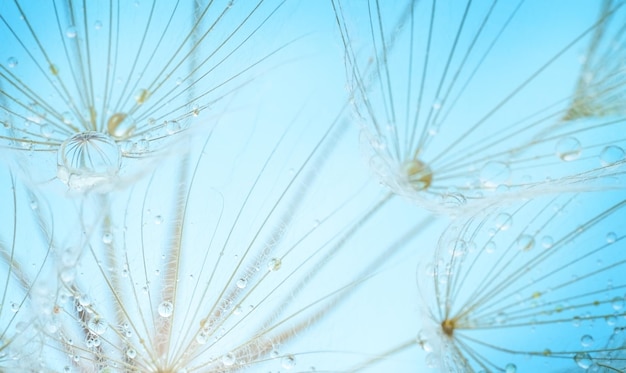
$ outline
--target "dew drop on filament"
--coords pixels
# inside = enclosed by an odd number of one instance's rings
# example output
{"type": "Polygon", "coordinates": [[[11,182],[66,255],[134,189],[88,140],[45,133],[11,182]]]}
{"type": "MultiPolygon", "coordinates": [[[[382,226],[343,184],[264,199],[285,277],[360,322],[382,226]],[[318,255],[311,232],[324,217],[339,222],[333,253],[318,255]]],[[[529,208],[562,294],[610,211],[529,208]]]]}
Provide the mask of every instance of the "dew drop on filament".
{"type": "Polygon", "coordinates": [[[73,189],[79,189],[91,187],[109,181],[116,176],[121,166],[121,153],[119,148],[115,141],[110,137],[105,134],[97,132],[89,131],[79,133],[74,135],[63,142],[60,147],[57,154],[57,177],[63,182],[73,189]]]}

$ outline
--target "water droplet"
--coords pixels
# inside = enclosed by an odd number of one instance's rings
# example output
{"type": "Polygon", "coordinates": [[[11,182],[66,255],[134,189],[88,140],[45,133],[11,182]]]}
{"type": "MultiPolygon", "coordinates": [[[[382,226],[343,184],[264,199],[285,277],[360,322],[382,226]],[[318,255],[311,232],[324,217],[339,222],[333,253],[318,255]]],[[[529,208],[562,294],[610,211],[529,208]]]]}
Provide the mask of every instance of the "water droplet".
{"type": "Polygon", "coordinates": [[[281,364],[284,369],[292,369],[294,366],[295,368],[296,362],[295,357],[292,355],[288,355],[284,357],[283,356],[282,362],[281,364]]]}
{"type": "Polygon", "coordinates": [[[577,138],[569,137],[559,140],[556,146],[556,153],[559,158],[564,161],[571,161],[575,160],[579,158],[581,153],[582,147],[577,138]]]}
{"type": "Polygon", "coordinates": [[[587,369],[591,366],[593,362],[591,356],[587,353],[583,352],[579,352],[574,356],[574,360],[579,367],[583,369],[587,369]]]}
{"type": "Polygon", "coordinates": [[[41,135],[45,137],[46,138],[51,138],[54,132],[52,126],[46,123],[42,123],[44,124],[41,124],[39,130],[41,135]]]}
{"type": "Polygon", "coordinates": [[[111,244],[113,240],[113,235],[109,232],[105,232],[103,235],[102,240],[104,244],[111,244]]]}
{"type": "Polygon", "coordinates": [[[505,373],[515,373],[517,372],[517,368],[515,364],[511,363],[510,363],[505,366],[505,373]]]}
{"type": "Polygon", "coordinates": [[[490,254],[494,253],[496,249],[496,245],[495,242],[491,241],[490,241],[486,243],[485,248],[486,253],[490,254]]]}
{"type": "Polygon", "coordinates": [[[623,308],[624,304],[624,299],[621,297],[614,297],[612,300],[612,308],[617,311],[619,311],[623,308]]]}
{"type": "Polygon", "coordinates": [[[529,235],[521,235],[517,240],[517,246],[519,250],[523,251],[527,251],[531,250],[534,246],[535,242],[533,237],[529,235]]]}
{"type": "Polygon", "coordinates": [[[136,93],[135,97],[135,101],[136,101],[138,105],[140,105],[146,102],[146,100],[150,97],[151,93],[146,89],[141,89],[136,93]]]}
{"type": "Polygon", "coordinates": [[[226,366],[231,366],[235,363],[236,359],[235,355],[232,353],[228,353],[222,357],[222,363],[226,366]]]}
{"type": "Polygon", "coordinates": [[[160,316],[166,318],[171,316],[173,312],[174,307],[171,301],[164,301],[159,304],[158,308],[158,312],[160,316]]]}
{"type": "Polygon", "coordinates": [[[512,217],[510,214],[506,213],[501,213],[496,217],[495,226],[498,230],[505,231],[509,229],[511,227],[512,223],[512,217]]]}
{"type": "Polygon", "coordinates": [[[178,121],[168,121],[166,125],[166,132],[169,134],[173,134],[181,131],[183,129],[178,121]]]}
{"type": "Polygon", "coordinates": [[[241,289],[244,289],[247,285],[247,280],[243,278],[240,278],[236,283],[237,287],[241,289]]]}
{"type": "Polygon", "coordinates": [[[541,242],[542,246],[547,249],[552,247],[554,243],[554,241],[552,237],[550,236],[543,236],[541,242]]]}
{"type": "Polygon", "coordinates": [[[202,345],[206,344],[209,338],[209,336],[207,332],[203,330],[202,329],[197,335],[195,339],[198,344],[202,345]]]}
{"type": "Polygon", "coordinates": [[[159,225],[163,223],[163,217],[160,215],[156,215],[154,219],[154,223],[157,225],[159,225]]]}
{"type": "Polygon", "coordinates": [[[66,36],[69,38],[75,38],[77,35],[77,31],[75,27],[73,26],[69,26],[66,30],[66,36]]]}
{"type": "Polygon", "coordinates": [[[615,242],[617,239],[617,235],[613,232],[609,232],[608,234],[607,232],[606,239],[607,243],[611,244],[615,242]]]}
{"type": "Polygon", "coordinates": [[[268,266],[267,266],[269,271],[277,271],[281,268],[282,262],[280,258],[274,258],[269,261],[268,266]]]}
{"type": "Polygon", "coordinates": [[[501,162],[489,161],[481,168],[479,177],[482,184],[486,187],[490,188],[494,188],[507,183],[510,177],[511,172],[508,166],[501,162]]]}
{"type": "Polygon", "coordinates": [[[15,303],[16,302],[11,302],[11,311],[13,312],[17,312],[19,309],[19,304],[15,303]]]}
{"type": "Polygon", "coordinates": [[[76,134],[63,142],[60,147],[57,154],[57,177],[71,188],[76,189],[94,186],[110,180],[116,176],[121,166],[121,153],[119,148],[113,139],[106,135],[101,133],[89,131],[76,134]]]}
{"type": "Polygon", "coordinates": [[[593,337],[590,335],[583,335],[580,341],[582,346],[585,347],[589,347],[593,345],[594,341],[593,337]]]}
{"type": "Polygon", "coordinates": [[[417,160],[411,160],[404,163],[403,168],[409,184],[414,190],[419,191],[425,190],[429,188],[432,182],[433,176],[431,169],[423,161],[417,160]]]}
{"type": "Polygon", "coordinates": [[[132,136],[136,128],[135,122],[130,116],[125,113],[118,112],[112,115],[109,119],[107,123],[107,130],[110,136],[117,140],[125,140],[132,136]]]}
{"type": "Polygon", "coordinates": [[[94,27],[96,30],[100,30],[102,27],[103,26],[101,21],[96,21],[95,20],[94,27]]]}
{"type": "Polygon", "coordinates": [[[7,61],[7,66],[10,68],[15,68],[18,64],[18,60],[14,57],[9,57],[7,61]]]}
{"type": "Polygon", "coordinates": [[[601,166],[608,166],[616,163],[625,159],[625,152],[621,147],[612,145],[604,148],[600,155],[601,166]]]}
{"type": "Polygon", "coordinates": [[[126,351],[126,356],[130,359],[134,359],[136,357],[137,353],[133,348],[128,348],[126,351]]]}
{"type": "Polygon", "coordinates": [[[108,327],[106,321],[101,318],[96,316],[89,320],[88,324],[88,328],[94,333],[98,335],[102,335],[103,334],[107,331],[108,327]]]}
{"type": "Polygon", "coordinates": [[[37,210],[38,208],[38,202],[35,200],[31,200],[30,204],[30,208],[33,210],[37,210]]]}

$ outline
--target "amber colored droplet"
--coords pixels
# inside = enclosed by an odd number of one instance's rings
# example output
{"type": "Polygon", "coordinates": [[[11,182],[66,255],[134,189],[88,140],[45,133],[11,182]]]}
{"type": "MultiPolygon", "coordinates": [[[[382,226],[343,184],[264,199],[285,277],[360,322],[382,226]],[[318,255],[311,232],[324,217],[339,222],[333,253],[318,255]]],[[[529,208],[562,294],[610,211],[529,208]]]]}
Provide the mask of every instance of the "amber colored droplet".
{"type": "Polygon", "coordinates": [[[114,113],[109,119],[107,123],[107,128],[108,132],[114,139],[119,140],[125,140],[129,138],[133,133],[135,129],[135,125],[133,121],[128,117],[126,113],[114,113]]]}
{"type": "Polygon", "coordinates": [[[140,105],[144,103],[150,96],[150,92],[146,89],[141,89],[137,94],[135,97],[136,102],[140,105]]]}
{"type": "Polygon", "coordinates": [[[57,76],[59,72],[57,67],[53,64],[50,64],[49,67],[49,69],[52,75],[57,76]]]}
{"type": "Polygon", "coordinates": [[[409,183],[415,190],[419,191],[428,189],[432,183],[433,175],[431,169],[423,162],[419,160],[416,159],[408,161],[404,164],[404,170],[408,178],[409,183]]]}
{"type": "Polygon", "coordinates": [[[445,319],[441,324],[442,329],[444,333],[445,334],[449,337],[452,337],[455,327],[455,321],[450,319],[445,319]]]}
{"type": "Polygon", "coordinates": [[[541,295],[541,292],[534,292],[532,295],[532,296],[534,299],[538,299],[541,295]]]}

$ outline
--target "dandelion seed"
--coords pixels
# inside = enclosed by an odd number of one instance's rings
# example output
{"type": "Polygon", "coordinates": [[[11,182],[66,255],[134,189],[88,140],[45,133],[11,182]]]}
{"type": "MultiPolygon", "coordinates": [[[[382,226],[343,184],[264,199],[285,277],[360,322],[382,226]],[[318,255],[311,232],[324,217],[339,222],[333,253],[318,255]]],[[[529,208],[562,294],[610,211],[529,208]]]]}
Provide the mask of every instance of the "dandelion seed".
{"type": "MultiPolygon", "coordinates": [[[[506,208],[516,218],[509,229],[489,236],[485,231],[498,214],[480,214],[463,222],[443,236],[434,261],[434,275],[427,280],[424,300],[434,300],[426,314],[430,321],[428,341],[437,345],[439,368],[447,370],[464,369],[468,371],[509,371],[511,364],[524,371],[544,367],[568,369],[589,368],[592,364],[610,362],[604,354],[612,351],[595,345],[594,340],[610,338],[614,328],[604,323],[604,319],[623,315],[612,306],[615,295],[621,298],[625,285],[620,274],[626,264],[626,256],[616,247],[599,238],[598,232],[608,227],[617,227],[623,221],[625,202],[621,192],[605,193],[601,203],[594,193],[547,198],[541,197],[506,208]],[[477,247],[476,251],[457,256],[441,247],[447,240],[472,240],[477,247]],[[534,241],[549,232],[552,239],[551,245],[542,249],[535,247],[534,241]],[[487,245],[494,241],[501,250],[487,254],[487,245]],[[593,325],[592,329],[580,329],[581,324],[593,325]],[[560,207],[555,211],[551,207],[556,205],[560,207]]],[[[614,245],[622,245],[623,226],[614,245]]]]}
{"type": "MultiPolygon", "coordinates": [[[[0,119],[6,128],[0,134],[4,148],[34,152],[18,161],[28,175],[34,176],[32,169],[39,169],[38,174],[51,175],[45,168],[49,157],[57,153],[59,170],[56,176],[73,190],[89,190],[101,184],[115,184],[120,173],[132,175],[141,172],[129,169],[133,159],[150,158],[174,150],[177,143],[187,139],[181,134],[200,113],[249,81],[249,71],[274,52],[247,62],[242,47],[252,42],[282,3],[262,1],[254,3],[222,1],[204,4],[180,3],[152,0],[135,9],[131,2],[75,5],[65,1],[55,1],[36,7],[16,1],[4,2],[0,9],[0,32],[3,42],[3,63],[0,67],[0,109],[5,115],[0,119]]],[[[8,152],[13,158],[19,154],[8,152]]]]}
{"type": "MultiPolygon", "coordinates": [[[[434,1],[408,2],[402,7],[387,7],[377,0],[352,6],[341,1],[332,2],[345,50],[346,68],[354,103],[356,121],[362,126],[362,142],[370,165],[381,181],[394,192],[431,211],[457,214],[510,198],[531,197],[539,194],[578,188],[578,183],[588,183],[608,172],[620,175],[624,172],[585,162],[588,156],[597,157],[604,146],[624,146],[623,115],[608,116],[608,112],[617,113],[623,84],[618,83],[623,71],[612,58],[620,53],[624,30],[616,26],[624,16],[623,2],[606,1],[597,20],[589,19],[586,28],[571,31],[565,39],[542,57],[524,52],[527,48],[515,35],[524,19],[524,12],[542,12],[523,2],[505,4],[496,2],[479,4],[469,1],[453,5],[434,1]],[[580,83],[576,94],[556,86],[549,74],[558,71],[575,71],[574,51],[590,39],[590,62],[579,75],[598,69],[606,72],[587,85],[580,83]],[[597,110],[588,110],[580,124],[573,124],[572,105],[599,105],[597,110]],[[556,159],[577,164],[570,167],[554,168],[556,159]],[[598,49],[606,50],[613,40],[617,51],[603,55],[598,49]],[[523,55],[523,66],[517,59],[516,55],[523,55]]],[[[613,165],[617,166],[623,157],[612,148],[613,165]]],[[[548,50],[549,40],[540,35],[542,50],[548,50]]],[[[520,38],[528,41],[531,34],[527,33],[520,38]]],[[[575,82],[579,77],[573,72],[570,78],[575,82]]]]}

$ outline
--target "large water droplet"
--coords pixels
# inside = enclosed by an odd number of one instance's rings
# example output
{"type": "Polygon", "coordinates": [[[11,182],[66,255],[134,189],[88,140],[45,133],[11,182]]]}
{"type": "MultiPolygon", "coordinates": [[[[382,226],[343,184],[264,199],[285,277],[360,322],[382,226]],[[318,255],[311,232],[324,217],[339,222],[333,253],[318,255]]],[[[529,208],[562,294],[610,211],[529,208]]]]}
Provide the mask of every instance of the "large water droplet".
{"type": "Polygon", "coordinates": [[[564,161],[571,161],[575,160],[579,158],[581,153],[582,147],[578,139],[571,137],[567,137],[569,138],[564,138],[558,141],[556,145],[556,153],[559,158],[564,161]]]}
{"type": "Polygon", "coordinates": [[[119,148],[113,139],[106,135],[101,133],[89,131],[76,134],[62,143],[57,154],[57,177],[71,188],[78,189],[94,186],[110,180],[116,176],[121,166],[121,153],[119,148]]]}

